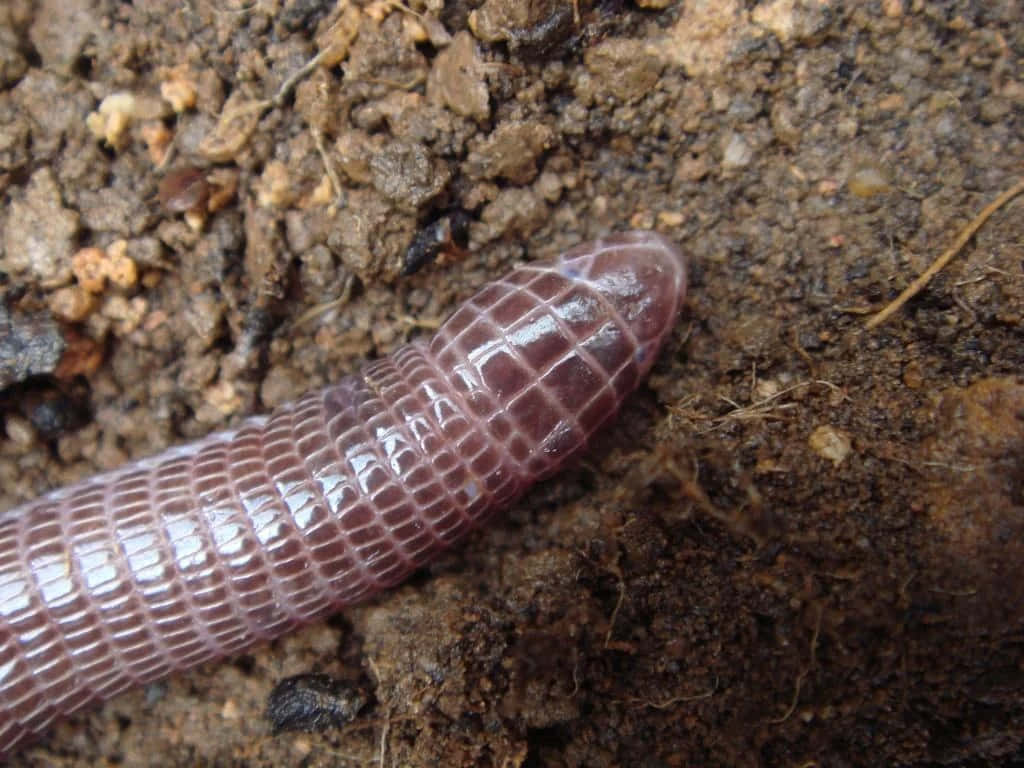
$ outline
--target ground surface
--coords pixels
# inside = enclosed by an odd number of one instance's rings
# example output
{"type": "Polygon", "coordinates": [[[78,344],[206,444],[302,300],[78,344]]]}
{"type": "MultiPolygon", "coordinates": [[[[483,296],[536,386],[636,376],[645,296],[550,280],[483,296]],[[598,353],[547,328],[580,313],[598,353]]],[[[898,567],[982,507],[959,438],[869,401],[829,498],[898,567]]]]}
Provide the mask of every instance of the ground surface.
{"type": "Polygon", "coordinates": [[[891,299],[1024,169],[1024,30],[1019,2],[777,0],[773,2],[592,3],[504,2],[413,3],[421,17],[387,3],[359,7],[312,0],[137,0],[10,0],[0,5],[0,283],[9,326],[0,356],[5,435],[0,436],[0,506],[234,422],[344,374],[429,328],[475,287],[514,264],[626,226],[655,228],[677,239],[692,257],[692,294],[675,336],[650,380],[580,466],[540,488],[461,549],[388,596],[238,659],[170,679],[63,723],[12,765],[373,765],[443,766],[986,765],[1022,758],[1024,713],[1024,198],[1003,207],[924,292],[878,330],[864,330],[865,314],[891,299]],[[262,713],[269,691],[284,675],[322,671],[362,688],[369,702],[353,724],[321,733],[272,735],[262,713]],[[469,256],[445,255],[411,275],[400,275],[412,236],[453,210],[469,214],[469,256]],[[321,50],[322,66],[281,87],[321,50]]]}

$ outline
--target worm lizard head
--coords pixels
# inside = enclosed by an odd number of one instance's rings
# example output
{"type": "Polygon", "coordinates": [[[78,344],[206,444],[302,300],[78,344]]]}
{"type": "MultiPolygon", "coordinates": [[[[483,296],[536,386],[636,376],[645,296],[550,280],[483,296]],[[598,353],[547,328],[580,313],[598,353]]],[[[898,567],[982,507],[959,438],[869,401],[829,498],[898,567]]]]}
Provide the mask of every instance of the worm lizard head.
{"type": "Polygon", "coordinates": [[[562,256],[560,267],[564,273],[576,275],[607,301],[635,337],[637,361],[642,375],[649,370],[663,341],[674,326],[686,294],[687,282],[686,259],[675,244],[660,234],[649,231],[629,231],[610,235],[593,243],[570,250],[562,256]]]}

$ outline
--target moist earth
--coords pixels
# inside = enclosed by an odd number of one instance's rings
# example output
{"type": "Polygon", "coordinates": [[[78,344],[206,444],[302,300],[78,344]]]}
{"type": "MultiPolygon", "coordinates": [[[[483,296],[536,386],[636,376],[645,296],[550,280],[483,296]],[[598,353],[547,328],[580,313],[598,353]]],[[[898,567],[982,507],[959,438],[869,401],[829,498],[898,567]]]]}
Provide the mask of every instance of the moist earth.
{"type": "Polygon", "coordinates": [[[9,762],[11,766],[162,765],[647,766],[990,765],[1024,758],[1024,259],[1024,198],[1006,202],[924,290],[877,329],[864,322],[909,284],[983,207],[1019,181],[1024,155],[1024,29],[1019,2],[649,0],[332,2],[313,0],[6,0],[0,9],[0,508],[268,410],[427,333],[473,289],[522,260],[540,258],[619,228],[653,228],[678,241],[691,260],[691,293],[676,333],[647,383],[577,466],[542,485],[458,549],[387,595],[220,665],[208,665],[125,695],[64,722],[9,762]],[[361,707],[347,724],[279,734],[263,714],[274,686],[294,675],[326,676],[311,702],[345,689],[361,707]]]}

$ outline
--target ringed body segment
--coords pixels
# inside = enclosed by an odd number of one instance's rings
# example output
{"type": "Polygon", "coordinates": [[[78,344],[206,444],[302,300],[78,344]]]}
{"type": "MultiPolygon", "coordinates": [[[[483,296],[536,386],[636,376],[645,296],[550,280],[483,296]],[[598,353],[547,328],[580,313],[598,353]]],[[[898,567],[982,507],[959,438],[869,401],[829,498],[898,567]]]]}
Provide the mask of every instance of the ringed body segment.
{"type": "Polygon", "coordinates": [[[579,453],[648,372],[680,309],[686,289],[685,260],[671,242],[652,232],[627,232],[576,247],[550,263],[528,264],[485,286],[455,312],[431,341],[408,345],[350,377],[238,427],[72,485],[0,515],[0,757],[59,718],[138,684],[233,653],[393,586],[579,453]]]}

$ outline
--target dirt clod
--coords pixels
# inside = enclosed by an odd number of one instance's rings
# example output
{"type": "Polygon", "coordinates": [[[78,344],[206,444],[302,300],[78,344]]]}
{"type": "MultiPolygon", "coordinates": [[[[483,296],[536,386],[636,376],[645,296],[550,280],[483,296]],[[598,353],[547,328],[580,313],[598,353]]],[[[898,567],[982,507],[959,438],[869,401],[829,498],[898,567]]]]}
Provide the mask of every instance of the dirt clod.
{"type": "Polygon", "coordinates": [[[322,731],[328,728],[341,726],[354,718],[365,703],[365,697],[357,690],[343,682],[334,680],[326,675],[307,674],[286,678],[275,686],[268,699],[266,716],[276,732],[289,731],[322,731]]]}
{"type": "Polygon", "coordinates": [[[22,196],[11,200],[7,207],[3,233],[3,254],[0,265],[3,270],[14,273],[26,273],[43,287],[55,287],[69,282],[71,278],[71,259],[75,237],[79,230],[79,215],[74,211],[64,207],[56,178],[49,168],[43,168],[33,174],[22,196]]]}
{"type": "Polygon", "coordinates": [[[456,34],[451,44],[439,54],[431,69],[427,87],[427,96],[433,103],[447,106],[457,114],[483,121],[489,116],[489,94],[483,75],[483,63],[473,38],[468,32],[463,31],[456,34]]]}

